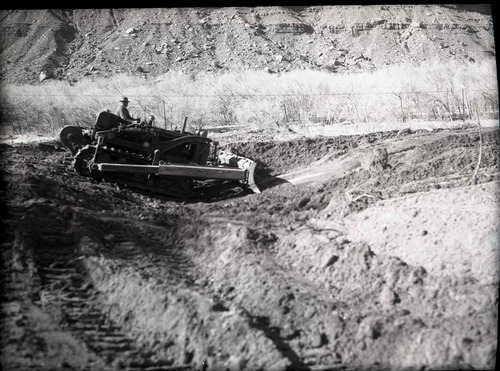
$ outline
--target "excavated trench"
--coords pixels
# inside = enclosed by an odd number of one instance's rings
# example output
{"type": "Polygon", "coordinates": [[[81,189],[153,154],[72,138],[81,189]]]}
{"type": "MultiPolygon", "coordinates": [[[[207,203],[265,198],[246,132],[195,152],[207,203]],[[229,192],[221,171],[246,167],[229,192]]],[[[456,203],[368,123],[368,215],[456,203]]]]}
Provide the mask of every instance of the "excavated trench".
{"type": "Polygon", "coordinates": [[[393,132],[351,137],[307,139],[284,142],[245,142],[231,145],[237,151],[264,164],[258,174],[263,193],[255,196],[230,183],[206,182],[199,187],[193,200],[183,201],[161,197],[74,174],[70,168],[71,156],[55,142],[2,146],[2,197],[8,210],[3,220],[5,235],[3,246],[2,366],[9,370],[125,369],[130,370],[310,370],[450,368],[493,368],[496,361],[498,307],[498,271],[488,280],[481,280],[473,273],[461,275],[435,274],[421,265],[409,265],[402,257],[385,250],[377,254],[370,240],[354,241],[338,222],[407,194],[418,195],[437,190],[448,191],[493,185],[500,179],[499,130],[486,130],[481,137],[482,157],[476,185],[469,184],[478,159],[479,134],[474,130],[404,134],[393,132]],[[375,174],[362,168],[364,157],[376,144],[388,147],[390,168],[375,174]]]}

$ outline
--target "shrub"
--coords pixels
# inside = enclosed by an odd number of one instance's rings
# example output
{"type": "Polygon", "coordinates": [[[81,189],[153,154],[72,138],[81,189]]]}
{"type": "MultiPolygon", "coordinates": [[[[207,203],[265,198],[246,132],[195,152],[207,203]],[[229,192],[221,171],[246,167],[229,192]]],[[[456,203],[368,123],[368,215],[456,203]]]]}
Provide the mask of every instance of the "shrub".
{"type": "Polygon", "coordinates": [[[374,71],[349,74],[337,74],[323,71],[297,70],[281,74],[272,74],[262,71],[238,71],[221,75],[199,74],[195,78],[170,72],[154,80],[124,75],[116,75],[108,79],[98,78],[71,83],[63,81],[47,80],[38,85],[2,85],[1,110],[3,126],[10,125],[15,131],[54,134],[62,127],[69,124],[85,126],[93,125],[97,112],[108,109],[113,113],[121,96],[127,96],[131,101],[129,108],[133,116],[143,118],[150,114],[154,114],[158,126],[170,128],[182,126],[185,116],[193,127],[243,124],[255,127],[266,127],[275,123],[309,125],[313,124],[332,125],[346,121],[360,123],[405,122],[413,120],[447,120],[498,115],[498,95],[495,61],[484,61],[479,63],[447,63],[427,62],[418,66],[396,65],[374,71]]]}

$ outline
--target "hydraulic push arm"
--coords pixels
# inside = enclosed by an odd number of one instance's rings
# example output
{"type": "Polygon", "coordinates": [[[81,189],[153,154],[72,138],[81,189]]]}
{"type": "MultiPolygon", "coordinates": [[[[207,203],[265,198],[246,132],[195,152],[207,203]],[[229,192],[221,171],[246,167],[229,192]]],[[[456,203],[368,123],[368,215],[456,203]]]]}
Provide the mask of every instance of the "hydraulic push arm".
{"type": "Polygon", "coordinates": [[[105,172],[119,172],[156,174],[160,176],[183,176],[195,179],[214,179],[233,180],[238,181],[250,189],[255,193],[261,193],[255,182],[254,175],[256,165],[255,161],[227,152],[221,151],[218,156],[220,165],[215,166],[177,163],[161,163],[157,165],[143,165],[110,163],[102,163],[96,164],[97,170],[105,172]]]}

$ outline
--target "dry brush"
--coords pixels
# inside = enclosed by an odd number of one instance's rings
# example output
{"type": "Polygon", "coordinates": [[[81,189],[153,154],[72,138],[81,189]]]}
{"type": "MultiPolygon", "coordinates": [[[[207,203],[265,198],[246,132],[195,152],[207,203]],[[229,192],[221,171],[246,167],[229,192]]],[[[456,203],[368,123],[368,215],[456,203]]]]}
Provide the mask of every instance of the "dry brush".
{"type": "Polygon", "coordinates": [[[156,118],[158,127],[173,128],[181,126],[186,116],[190,125],[197,128],[213,126],[242,124],[252,128],[264,128],[285,125],[334,125],[347,122],[375,125],[382,122],[410,122],[414,120],[469,120],[472,112],[484,118],[498,118],[498,92],[495,62],[485,62],[461,64],[451,62],[447,64],[429,63],[411,67],[407,65],[392,66],[373,72],[361,72],[354,74],[344,74],[307,70],[297,70],[282,74],[271,74],[261,71],[244,71],[215,75],[200,73],[193,77],[170,72],[157,78],[140,78],[123,74],[107,79],[82,80],[75,83],[64,81],[47,80],[38,85],[2,85],[1,101],[2,127],[4,132],[54,134],[65,125],[92,126],[97,113],[104,110],[115,111],[120,96],[126,96],[132,101],[129,108],[134,116],[144,118],[152,113],[156,118]]]}

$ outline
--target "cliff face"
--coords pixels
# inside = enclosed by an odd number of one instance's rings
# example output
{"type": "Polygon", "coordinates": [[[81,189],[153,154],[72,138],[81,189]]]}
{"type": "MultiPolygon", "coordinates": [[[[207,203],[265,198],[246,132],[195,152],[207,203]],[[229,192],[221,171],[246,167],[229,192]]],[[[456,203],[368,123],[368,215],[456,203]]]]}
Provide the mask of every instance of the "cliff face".
{"type": "Polygon", "coordinates": [[[391,64],[416,63],[429,59],[471,61],[495,57],[493,22],[489,6],[391,5],[375,6],[355,6],[179,8],[48,10],[5,10],[0,13],[0,34],[1,79],[8,82],[38,82],[42,79],[55,78],[75,80],[93,76],[109,76],[122,72],[153,77],[172,70],[190,74],[248,69],[258,69],[273,72],[284,72],[299,68],[324,69],[338,73],[362,69],[372,69],[391,64]]]}

